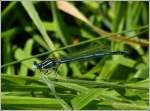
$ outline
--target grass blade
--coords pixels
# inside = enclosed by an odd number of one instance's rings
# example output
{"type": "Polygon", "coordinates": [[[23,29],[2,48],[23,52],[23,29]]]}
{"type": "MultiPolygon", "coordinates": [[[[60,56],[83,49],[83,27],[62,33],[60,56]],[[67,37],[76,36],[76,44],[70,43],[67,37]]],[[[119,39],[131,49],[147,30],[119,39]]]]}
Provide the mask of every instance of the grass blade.
{"type": "Polygon", "coordinates": [[[71,103],[73,107],[73,109],[77,109],[75,110],[79,109],[78,110],[83,108],[89,103],[96,98],[102,93],[98,92],[101,90],[98,89],[93,89],[89,90],[76,97],[71,100],[71,103]]]}
{"type": "Polygon", "coordinates": [[[34,7],[33,3],[28,1],[27,2],[23,1],[24,2],[21,2],[23,6],[31,18],[33,22],[34,22],[37,27],[39,31],[43,37],[45,41],[49,48],[49,49],[54,50],[55,50],[55,48],[51,40],[50,39],[50,38],[46,32],[44,25],[41,20],[35,8],[34,7]]]}
{"type": "Polygon", "coordinates": [[[43,74],[41,77],[42,80],[44,80],[42,81],[46,83],[50,90],[58,101],[62,107],[66,110],[71,109],[71,107],[63,100],[58,96],[56,94],[54,83],[49,79],[48,79],[46,75],[43,74]]]}

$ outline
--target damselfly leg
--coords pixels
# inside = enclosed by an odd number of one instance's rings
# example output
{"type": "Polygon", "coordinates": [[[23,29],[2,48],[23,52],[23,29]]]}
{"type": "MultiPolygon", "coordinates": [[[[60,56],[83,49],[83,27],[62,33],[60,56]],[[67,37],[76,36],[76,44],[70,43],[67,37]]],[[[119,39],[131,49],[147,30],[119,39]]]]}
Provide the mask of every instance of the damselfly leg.
{"type": "Polygon", "coordinates": [[[57,80],[57,76],[58,68],[59,65],[57,65],[54,67],[55,79],[56,80],[57,80]]]}

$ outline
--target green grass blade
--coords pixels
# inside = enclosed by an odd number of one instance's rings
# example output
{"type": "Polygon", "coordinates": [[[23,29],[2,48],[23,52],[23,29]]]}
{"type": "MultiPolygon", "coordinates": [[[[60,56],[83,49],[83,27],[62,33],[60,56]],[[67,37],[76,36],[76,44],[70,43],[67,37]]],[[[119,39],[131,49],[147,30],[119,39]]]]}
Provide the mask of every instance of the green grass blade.
{"type": "MultiPolygon", "coordinates": [[[[32,51],[33,41],[32,39],[31,39],[27,41],[25,45],[24,52],[26,55],[26,56],[27,57],[24,56],[23,58],[29,57],[27,56],[31,56],[32,51]]],[[[20,69],[19,74],[27,75],[28,71],[28,67],[27,67],[23,64],[22,64],[20,69]]],[[[18,58],[20,58],[19,56],[18,58]]]]}
{"type": "Polygon", "coordinates": [[[146,105],[133,104],[123,103],[112,103],[112,105],[115,109],[120,110],[126,109],[127,110],[147,110],[148,108],[148,106],[146,105]]]}
{"type": "Polygon", "coordinates": [[[89,88],[76,84],[72,83],[68,83],[58,82],[55,84],[57,85],[71,89],[76,91],[83,92],[87,91],[88,89],[89,88]]]}
{"type": "Polygon", "coordinates": [[[44,82],[45,82],[50,90],[58,101],[62,107],[66,110],[71,109],[71,107],[63,100],[57,95],[56,96],[56,92],[54,84],[51,80],[47,78],[47,76],[43,74],[41,77],[41,78],[43,81],[44,82]]]}
{"type": "Polygon", "coordinates": [[[37,34],[33,35],[33,37],[34,41],[38,43],[40,45],[46,49],[48,49],[47,46],[42,38],[43,37],[41,37],[37,34]]]}
{"type": "Polygon", "coordinates": [[[23,1],[25,2],[21,2],[23,6],[33,21],[37,27],[39,31],[43,37],[47,45],[48,45],[49,49],[54,50],[55,50],[55,48],[51,40],[50,39],[50,38],[46,32],[45,28],[36,10],[34,7],[33,3],[28,1],[29,2],[27,2],[23,1]]]}
{"type": "Polygon", "coordinates": [[[55,31],[56,29],[56,27],[55,22],[51,22],[45,21],[43,23],[46,30],[49,31],[55,31]]]}
{"type": "Polygon", "coordinates": [[[101,94],[99,89],[92,89],[87,91],[83,93],[82,93],[78,96],[72,99],[71,102],[72,105],[74,110],[78,110],[83,108],[89,103],[93,100],[95,99],[101,94]]]}
{"type": "Polygon", "coordinates": [[[16,5],[16,2],[12,2],[2,11],[1,16],[1,20],[3,23],[6,19],[7,21],[7,19],[11,14],[11,12],[16,5]]]}
{"type": "Polygon", "coordinates": [[[55,2],[51,2],[51,5],[53,16],[54,21],[55,25],[55,30],[58,35],[63,43],[65,45],[66,45],[70,44],[71,40],[69,33],[70,33],[67,28],[64,21],[62,19],[61,13],[59,11],[56,6],[56,3],[55,2]]]}
{"type": "MultiPolygon", "coordinates": [[[[58,100],[57,99],[47,98],[41,98],[29,97],[13,96],[8,96],[2,95],[2,101],[3,109],[11,109],[11,107],[16,106],[16,107],[20,107],[21,110],[22,108],[22,107],[26,109],[31,109],[30,108],[32,109],[33,108],[41,110],[44,108],[45,109],[63,109],[58,100]],[[26,108],[25,107],[26,105],[26,108]]],[[[62,102],[61,99],[60,101],[62,102]]]]}

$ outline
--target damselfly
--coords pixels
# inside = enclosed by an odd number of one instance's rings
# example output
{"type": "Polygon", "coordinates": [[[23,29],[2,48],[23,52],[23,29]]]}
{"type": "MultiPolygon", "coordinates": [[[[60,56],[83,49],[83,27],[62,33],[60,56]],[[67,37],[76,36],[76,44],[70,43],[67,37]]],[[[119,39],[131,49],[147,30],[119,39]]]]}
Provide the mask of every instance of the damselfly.
{"type": "Polygon", "coordinates": [[[39,69],[40,71],[44,71],[44,74],[47,74],[50,68],[53,68],[55,72],[55,79],[57,79],[57,73],[58,67],[60,64],[76,61],[83,61],[91,59],[96,58],[102,57],[110,55],[121,55],[129,53],[126,51],[113,51],[111,52],[97,52],[90,54],[78,57],[72,58],[56,59],[48,58],[40,63],[36,63],[36,61],[33,61],[33,67],[39,69]]]}

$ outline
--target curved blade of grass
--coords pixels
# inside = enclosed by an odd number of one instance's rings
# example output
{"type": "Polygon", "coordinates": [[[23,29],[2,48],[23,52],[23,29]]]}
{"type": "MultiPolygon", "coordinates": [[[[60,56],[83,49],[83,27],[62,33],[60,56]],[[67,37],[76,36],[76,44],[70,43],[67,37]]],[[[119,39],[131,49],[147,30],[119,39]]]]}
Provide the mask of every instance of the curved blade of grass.
{"type": "MultiPolygon", "coordinates": [[[[45,84],[46,82],[46,84],[52,93],[55,97],[59,103],[60,104],[61,104],[64,109],[71,109],[71,107],[63,100],[58,96],[56,95],[55,86],[54,87],[53,82],[48,79],[47,76],[43,75],[42,74],[41,79],[42,79],[45,84]]],[[[14,75],[14,78],[11,78],[9,75],[7,79],[7,77],[3,78],[11,81],[12,81],[16,80],[14,81],[19,84],[20,82],[23,83],[23,81],[21,80],[16,79],[17,75],[16,78],[14,75]]],[[[28,87],[32,88],[34,87],[30,86],[32,87],[28,86],[25,86],[25,88],[30,88],[28,87]]],[[[31,79],[31,82],[35,82],[33,80],[35,79],[31,79]]],[[[29,77],[26,77],[27,81],[29,77]]],[[[23,77],[22,79],[24,80],[23,77]]],[[[43,88],[45,87],[40,87],[43,88]]]]}
{"type": "Polygon", "coordinates": [[[71,109],[71,107],[63,100],[58,96],[56,94],[54,83],[49,79],[48,79],[46,75],[43,74],[41,77],[42,80],[44,80],[42,81],[46,83],[50,90],[58,101],[65,110],[71,109]]]}
{"type": "MultiPolygon", "coordinates": [[[[33,41],[34,40],[30,39],[26,42],[24,49],[24,51],[22,52],[24,52],[26,57],[30,56],[32,51],[33,41]]],[[[20,74],[22,74],[27,75],[28,71],[28,68],[22,63],[19,73],[20,74]]],[[[21,58],[20,55],[21,54],[18,54],[18,58],[21,58]]],[[[24,55],[23,56],[25,59],[24,55]]],[[[26,60],[26,62],[27,62],[27,61],[26,60]]]]}
{"type": "Polygon", "coordinates": [[[127,2],[123,3],[120,1],[116,2],[114,2],[114,5],[115,9],[113,10],[114,16],[114,18],[112,20],[112,28],[111,26],[112,32],[118,32],[118,31],[123,29],[123,25],[125,24],[124,20],[125,16],[125,14],[124,14],[126,10],[122,10],[127,8],[127,2]]]}
{"type": "Polygon", "coordinates": [[[107,88],[105,87],[114,88],[120,88],[120,89],[124,88],[131,89],[144,90],[148,90],[148,88],[146,87],[137,87],[124,84],[119,84],[112,82],[97,81],[93,81],[81,80],[65,79],[59,79],[58,81],[70,83],[74,83],[83,85],[88,86],[98,86],[100,88],[105,88],[103,87],[107,88]]]}
{"type": "MultiPolygon", "coordinates": [[[[74,83],[78,84],[82,86],[86,86],[90,87],[97,86],[100,88],[121,88],[119,89],[125,88],[129,89],[144,90],[148,90],[148,87],[139,87],[135,82],[135,85],[130,83],[131,84],[127,83],[127,85],[125,84],[119,84],[111,82],[97,81],[92,81],[82,80],[66,79],[59,79],[58,77],[58,81],[64,83],[74,83]]],[[[6,80],[13,81],[15,80],[16,83],[18,80],[18,84],[22,84],[23,86],[22,81],[27,81],[39,84],[41,84],[39,85],[43,84],[44,80],[43,82],[39,81],[39,77],[35,77],[33,78],[24,76],[10,75],[6,74],[2,74],[2,80],[6,80]]],[[[49,78],[54,81],[53,79],[55,78],[49,78]]],[[[138,82],[137,84],[139,84],[138,82]]]]}
{"type": "MultiPolygon", "coordinates": [[[[113,77],[114,72],[113,71],[117,70],[118,66],[121,70],[122,67],[120,66],[125,66],[129,68],[133,68],[134,66],[137,62],[135,60],[121,56],[117,57],[113,60],[108,61],[110,60],[108,60],[105,64],[105,68],[104,66],[101,70],[101,74],[97,79],[97,80],[102,79],[108,80],[113,77]],[[127,62],[124,62],[125,61],[127,62]]],[[[124,80],[127,75],[127,73],[126,75],[125,72],[120,72],[121,75],[116,76],[119,77],[117,79],[124,77],[124,80]]],[[[128,71],[126,68],[126,73],[129,72],[128,71]]],[[[119,73],[119,68],[118,71],[119,73]]]]}
{"type": "Polygon", "coordinates": [[[61,82],[57,82],[54,84],[61,86],[71,89],[75,90],[76,91],[84,92],[88,90],[88,88],[87,87],[76,84],[72,83],[65,83],[61,82]]]}
{"type": "Polygon", "coordinates": [[[47,31],[55,31],[56,29],[55,23],[53,22],[51,22],[43,21],[44,26],[47,31]]]}
{"type": "Polygon", "coordinates": [[[123,110],[123,109],[130,110],[147,110],[148,108],[148,106],[146,105],[135,104],[121,103],[117,102],[119,103],[115,102],[111,104],[113,105],[112,106],[116,109],[123,110]]]}
{"type": "Polygon", "coordinates": [[[99,89],[90,89],[92,90],[87,90],[89,91],[84,92],[78,96],[72,99],[71,102],[71,103],[73,107],[73,109],[77,110],[78,108],[78,110],[83,108],[89,103],[93,100],[95,99],[101,94],[99,89]]]}
{"type": "Polygon", "coordinates": [[[5,20],[8,20],[5,18],[9,18],[7,17],[11,15],[11,11],[13,11],[13,9],[16,5],[17,2],[10,2],[8,6],[2,11],[1,16],[1,20],[2,24],[5,20]]]}
{"type": "Polygon", "coordinates": [[[2,77],[2,80],[7,80],[11,82],[14,82],[19,85],[24,85],[24,81],[26,81],[30,83],[33,83],[40,84],[40,85],[44,83],[40,81],[39,82],[39,77],[35,77],[33,78],[25,76],[18,75],[20,76],[15,75],[11,75],[4,73],[3,73],[1,77],[2,77]]]}
{"type": "Polygon", "coordinates": [[[41,20],[35,8],[34,7],[33,3],[28,1],[27,2],[23,1],[21,2],[23,6],[27,12],[29,16],[30,16],[32,20],[35,24],[37,27],[39,31],[43,37],[45,41],[49,48],[49,49],[54,50],[55,50],[55,48],[50,38],[46,32],[44,25],[41,20]]]}
{"type": "Polygon", "coordinates": [[[19,32],[19,34],[23,32],[23,28],[19,27],[16,27],[3,31],[1,37],[2,39],[6,37],[11,38],[12,38],[18,34],[19,32]]]}
{"type": "Polygon", "coordinates": [[[134,83],[128,83],[128,85],[133,86],[143,87],[147,87],[148,89],[149,86],[148,81],[149,83],[149,79],[147,79],[134,83]]]}
{"type": "Polygon", "coordinates": [[[2,91],[6,91],[4,92],[9,91],[14,91],[12,92],[17,91],[22,92],[20,91],[24,92],[27,91],[28,92],[35,91],[33,92],[38,91],[47,91],[48,89],[48,87],[39,85],[31,85],[33,86],[29,85],[17,85],[19,86],[15,85],[5,85],[5,87],[3,87],[2,91]],[[7,87],[7,88],[6,89],[6,87],[7,87]]]}
{"type": "Polygon", "coordinates": [[[44,41],[38,34],[34,34],[32,38],[34,39],[32,40],[34,40],[40,45],[46,49],[48,49],[47,46],[44,41]]]}
{"type": "Polygon", "coordinates": [[[10,96],[2,95],[2,107],[6,108],[10,106],[10,107],[13,106],[20,107],[21,110],[22,108],[22,107],[26,109],[29,109],[32,108],[30,109],[34,108],[42,110],[43,108],[48,109],[62,109],[62,107],[57,99],[47,98],[42,98],[28,97],[14,96],[10,96]],[[26,108],[25,107],[26,105],[26,108]]]}

